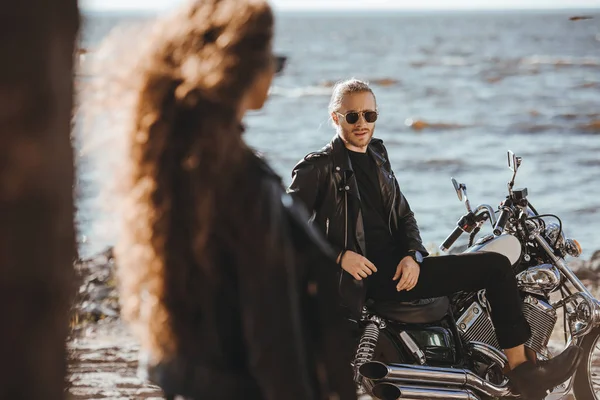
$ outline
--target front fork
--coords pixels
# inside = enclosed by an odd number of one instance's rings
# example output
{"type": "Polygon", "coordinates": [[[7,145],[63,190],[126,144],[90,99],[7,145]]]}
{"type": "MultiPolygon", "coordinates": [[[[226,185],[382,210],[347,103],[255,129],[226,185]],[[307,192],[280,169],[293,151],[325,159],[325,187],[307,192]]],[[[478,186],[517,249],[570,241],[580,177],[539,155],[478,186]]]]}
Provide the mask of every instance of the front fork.
{"type": "Polygon", "coordinates": [[[578,292],[571,294],[552,305],[555,310],[564,306],[565,318],[569,317],[569,328],[573,338],[577,338],[585,336],[594,328],[600,326],[600,303],[591,293],[568,266],[563,258],[557,256],[552,249],[552,248],[539,232],[535,232],[530,235],[530,239],[535,241],[546,253],[550,257],[554,264],[574,287],[578,292]],[[571,312],[567,309],[571,304],[571,312]]]}

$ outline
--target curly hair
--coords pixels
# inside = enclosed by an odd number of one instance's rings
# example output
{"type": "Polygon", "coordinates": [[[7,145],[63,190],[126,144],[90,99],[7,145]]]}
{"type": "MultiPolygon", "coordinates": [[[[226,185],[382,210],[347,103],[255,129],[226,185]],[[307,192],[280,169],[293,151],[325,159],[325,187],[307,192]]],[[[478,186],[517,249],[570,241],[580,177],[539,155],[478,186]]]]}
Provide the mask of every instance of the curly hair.
{"type": "Polygon", "coordinates": [[[242,139],[238,112],[243,96],[272,60],[271,46],[273,30],[273,12],[264,0],[198,0],[189,4],[179,12],[157,24],[147,39],[152,45],[137,64],[134,83],[136,96],[133,123],[127,134],[127,164],[121,174],[124,178],[125,193],[123,214],[124,224],[116,251],[122,312],[142,342],[142,347],[156,357],[169,357],[199,339],[190,325],[202,302],[208,299],[212,285],[219,275],[216,271],[217,249],[212,244],[217,233],[217,218],[225,212],[240,214],[244,211],[225,203],[231,199],[235,184],[240,182],[250,151],[242,139]]]}

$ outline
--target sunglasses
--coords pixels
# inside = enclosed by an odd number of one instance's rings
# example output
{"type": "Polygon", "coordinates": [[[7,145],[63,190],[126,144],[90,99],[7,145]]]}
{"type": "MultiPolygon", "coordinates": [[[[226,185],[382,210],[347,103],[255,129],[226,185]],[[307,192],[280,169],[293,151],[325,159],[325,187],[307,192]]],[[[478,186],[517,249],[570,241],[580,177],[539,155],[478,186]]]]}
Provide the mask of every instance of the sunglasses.
{"type": "Polygon", "coordinates": [[[287,57],[282,55],[275,55],[273,56],[273,60],[275,67],[275,72],[276,74],[280,74],[284,69],[287,59],[287,57]]]}
{"type": "Polygon", "coordinates": [[[339,115],[344,117],[347,123],[352,125],[357,123],[361,115],[362,115],[367,123],[373,123],[377,120],[378,116],[378,111],[367,110],[365,111],[359,111],[361,112],[351,111],[343,114],[336,112],[339,115]]]}

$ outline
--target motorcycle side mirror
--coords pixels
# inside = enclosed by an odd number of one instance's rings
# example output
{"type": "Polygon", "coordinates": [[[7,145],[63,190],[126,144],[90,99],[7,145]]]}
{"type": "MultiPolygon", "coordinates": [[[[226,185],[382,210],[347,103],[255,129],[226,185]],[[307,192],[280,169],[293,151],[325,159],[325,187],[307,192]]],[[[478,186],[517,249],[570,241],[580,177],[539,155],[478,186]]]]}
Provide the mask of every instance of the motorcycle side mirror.
{"type": "Polygon", "coordinates": [[[459,185],[455,178],[452,177],[451,180],[458,197],[459,201],[462,201],[463,199],[462,193],[462,189],[461,185],[459,185]]]}
{"type": "Polygon", "coordinates": [[[513,175],[511,180],[508,184],[508,188],[509,194],[511,197],[513,194],[512,188],[513,188],[517,172],[522,162],[522,157],[517,157],[512,151],[508,150],[507,157],[508,155],[508,165],[512,172],[513,170],[513,175]]]}
{"type": "Polygon", "coordinates": [[[508,165],[509,169],[515,173],[515,175],[522,162],[522,157],[520,157],[516,156],[513,152],[509,150],[507,154],[508,158],[508,165]]]}
{"type": "Polygon", "coordinates": [[[452,182],[457,194],[459,201],[463,202],[464,201],[466,207],[469,212],[471,212],[471,208],[467,193],[467,188],[465,184],[463,183],[459,183],[453,178],[451,178],[452,182]]]}

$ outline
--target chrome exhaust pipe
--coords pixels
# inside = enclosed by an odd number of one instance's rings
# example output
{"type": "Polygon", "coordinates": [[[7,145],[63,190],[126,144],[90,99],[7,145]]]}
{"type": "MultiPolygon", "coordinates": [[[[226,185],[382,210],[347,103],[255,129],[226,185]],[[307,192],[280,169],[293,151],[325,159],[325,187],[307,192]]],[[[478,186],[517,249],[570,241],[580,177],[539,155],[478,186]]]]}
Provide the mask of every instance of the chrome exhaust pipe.
{"type": "Polygon", "coordinates": [[[512,394],[506,379],[501,385],[496,385],[487,381],[468,370],[460,369],[411,365],[405,364],[394,364],[388,365],[375,361],[371,361],[362,365],[359,370],[361,375],[368,379],[376,380],[384,380],[389,382],[405,384],[406,383],[449,386],[457,386],[472,389],[491,397],[505,397],[512,394]]]}
{"type": "Polygon", "coordinates": [[[467,390],[441,388],[399,385],[388,382],[383,382],[375,385],[372,391],[373,395],[382,400],[395,400],[399,399],[422,400],[481,400],[476,396],[471,391],[467,390]]]}

